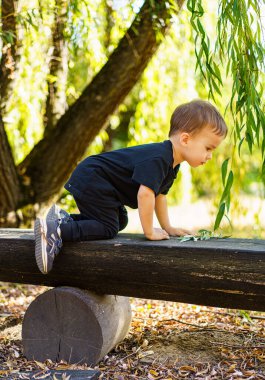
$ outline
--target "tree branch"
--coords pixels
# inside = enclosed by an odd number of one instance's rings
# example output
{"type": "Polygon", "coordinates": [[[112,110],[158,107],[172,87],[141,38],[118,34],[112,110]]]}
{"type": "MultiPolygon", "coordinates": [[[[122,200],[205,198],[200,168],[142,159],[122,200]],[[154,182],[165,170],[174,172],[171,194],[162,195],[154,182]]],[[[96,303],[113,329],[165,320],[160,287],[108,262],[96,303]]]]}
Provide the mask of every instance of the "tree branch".
{"type": "Polygon", "coordinates": [[[49,73],[53,80],[48,80],[48,95],[46,103],[46,110],[44,118],[45,132],[45,136],[56,127],[56,124],[58,120],[65,112],[67,104],[66,99],[66,86],[68,69],[68,65],[67,61],[68,57],[68,51],[67,42],[64,37],[64,31],[67,20],[67,1],[63,0],[56,0],[56,4],[52,38],[53,42],[53,49],[52,56],[49,63],[49,73]]]}

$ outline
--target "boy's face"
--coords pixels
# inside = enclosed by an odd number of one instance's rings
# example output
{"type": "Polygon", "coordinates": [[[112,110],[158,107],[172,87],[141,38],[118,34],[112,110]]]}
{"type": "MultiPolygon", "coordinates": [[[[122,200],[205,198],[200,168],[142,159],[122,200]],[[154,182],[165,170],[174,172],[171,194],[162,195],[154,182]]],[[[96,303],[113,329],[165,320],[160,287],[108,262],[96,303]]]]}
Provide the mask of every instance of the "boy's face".
{"type": "Polygon", "coordinates": [[[213,132],[213,130],[209,127],[204,127],[201,131],[194,135],[189,134],[184,132],[183,140],[184,148],[183,152],[184,158],[188,163],[191,167],[197,167],[204,164],[212,158],[213,151],[217,148],[224,139],[224,136],[220,136],[213,132]]]}

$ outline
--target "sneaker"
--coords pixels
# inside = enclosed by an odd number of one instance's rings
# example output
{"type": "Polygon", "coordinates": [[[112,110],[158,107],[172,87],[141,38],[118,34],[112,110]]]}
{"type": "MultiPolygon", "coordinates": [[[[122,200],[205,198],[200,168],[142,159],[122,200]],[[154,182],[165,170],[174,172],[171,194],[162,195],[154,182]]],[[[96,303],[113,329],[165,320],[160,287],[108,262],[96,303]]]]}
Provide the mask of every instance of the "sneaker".
{"type": "Polygon", "coordinates": [[[37,218],[35,222],[34,228],[35,242],[35,256],[37,264],[39,269],[43,274],[47,274],[52,268],[54,259],[59,252],[62,246],[61,232],[59,220],[52,220],[48,221],[45,219],[37,218]]]}
{"type": "Polygon", "coordinates": [[[53,204],[51,208],[49,210],[47,214],[46,219],[47,222],[52,221],[56,221],[54,220],[60,219],[61,223],[66,223],[69,221],[73,220],[70,216],[65,210],[61,209],[55,204],[53,204]]]}

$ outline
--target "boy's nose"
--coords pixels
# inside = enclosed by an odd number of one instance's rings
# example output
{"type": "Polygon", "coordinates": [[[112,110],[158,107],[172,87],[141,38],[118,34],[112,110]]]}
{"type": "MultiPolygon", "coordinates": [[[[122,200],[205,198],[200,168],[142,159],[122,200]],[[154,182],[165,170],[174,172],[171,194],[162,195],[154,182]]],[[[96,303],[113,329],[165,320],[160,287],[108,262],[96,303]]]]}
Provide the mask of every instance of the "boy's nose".
{"type": "Polygon", "coordinates": [[[207,160],[210,160],[212,157],[212,152],[209,152],[207,156],[207,160]]]}

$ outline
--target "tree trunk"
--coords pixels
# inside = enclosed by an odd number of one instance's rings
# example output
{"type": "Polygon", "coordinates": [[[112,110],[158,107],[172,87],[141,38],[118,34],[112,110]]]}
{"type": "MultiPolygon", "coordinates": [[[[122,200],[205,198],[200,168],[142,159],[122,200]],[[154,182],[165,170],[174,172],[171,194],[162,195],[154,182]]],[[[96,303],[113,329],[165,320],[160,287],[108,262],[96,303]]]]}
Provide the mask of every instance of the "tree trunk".
{"type": "Polygon", "coordinates": [[[6,99],[7,89],[9,85],[14,77],[16,66],[17,35],[15,13],[16,1],[10,0],[2,0],[1,15],[2,19],[2,29],[3,39],[2,54],[0,68],[0,74],[1,82],[0,80],[1,92],[1,107],[3,104],[6,99]]]}
{"type": "Polygon", "coordinates": [[[58,120],[65,112],[67,107],[66,96],[66,89],[68,69],[68,50],[67,41],[64,36],[64,32],[67,21],[67,0],[57,0],[56,2],[54,23],[52,36],[53,42],[53,50],[49,65],[49,71],[50,79],[48,79],[48,94],[46,104],[46,111],[44,116],[45,134],[46,137],[56,126],[58,120]]]}
{"type": "MultiPolygon", "coordinates": [[[[50,132],[42,141],[36,145],[32,151],[19,167],[20,174],[30,179],[28,186],[32,189],[33,194],[31,202],[46,202],[57,194],[78,162],[84,155],[87,148],[101,129],[105,127],[109,117],[133,87],[146,67],[150,59],[160,44],[156,32],[158,19],[161,21],[160,32],[164,35],[172,19],[165,2],[155,2],[155,8],[150,7],[150,1],[147,0],[133,23],[103,68],[87,87],[79,98],[60,119],[55,130],[50,132]]],[[[180,8],[185,0],[179,0],[178,4],[180,8]]],[[[25,203],[29,201],[25,198],[25,203]]]]}
{"type": "Polygon", "coordinates": [[[16,24],[15,13],[16,2],[8,0],[2,0],[2,27],[3,41],[1,61],[0,64],[0,119],[0,226],[18,226],[18,220],[15,212],[21,199],[21,189],[11,149],[4,126],[4,120],[6,105],[6,103],[12,91],[11,84],[15,77],[18,56],[17,55],[18,48],[16,24]]]}
{"type": "Polygon", "coordinates": [[[16,210],[18,204],[20,199],[20,186],[15,166],[13,160],[12,154],[5,131],[1,115],[0,116],[0,185],[0,227],[3,226],[18,226],[18,220],[16,215],[14,211],[13,212],[10,210],[16,210]]]}

